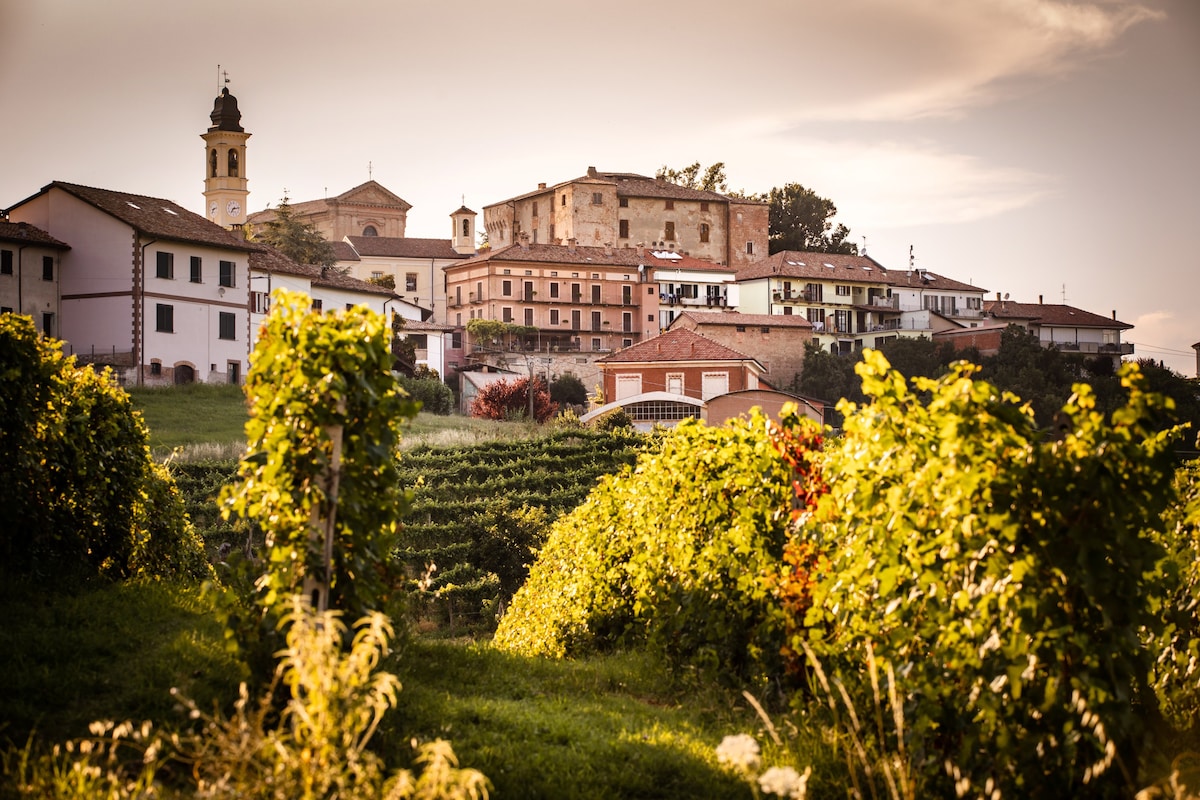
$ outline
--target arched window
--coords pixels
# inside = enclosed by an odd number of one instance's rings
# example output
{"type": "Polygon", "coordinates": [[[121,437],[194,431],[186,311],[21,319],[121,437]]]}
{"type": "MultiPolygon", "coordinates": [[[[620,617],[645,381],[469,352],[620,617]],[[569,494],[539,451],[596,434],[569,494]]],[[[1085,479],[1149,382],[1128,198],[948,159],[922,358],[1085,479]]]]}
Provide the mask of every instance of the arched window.
{"type": "Polygon", "coordinates": [[[468,218],[464,218],[462,221],[462,236],[469,238],[470,234],[470,222],[468,218]]]}
{"type": "Polygon", "coordinates": [[[214,178],[217,177],[217,150],[211,149],[209,158],[210,176],[214,178]]]}
{"type": "Polygon", "coordinates": [[[231,148],[228,153],[228,176],[233,177],[238,177],[238,154],[236,149],[231,148]]]}
{"type": "Polygon", "coordinates": [[[363,230],[362,235],[372,237],[378,236],[377,229],[372,225],[367,225],[363,230]]]}

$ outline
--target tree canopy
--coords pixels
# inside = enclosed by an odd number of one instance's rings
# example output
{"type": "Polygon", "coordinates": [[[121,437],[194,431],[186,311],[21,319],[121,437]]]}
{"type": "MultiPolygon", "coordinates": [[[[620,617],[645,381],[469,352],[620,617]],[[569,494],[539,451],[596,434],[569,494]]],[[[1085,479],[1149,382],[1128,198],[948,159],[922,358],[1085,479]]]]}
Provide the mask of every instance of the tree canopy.
{"type": "Polygon", "coordinates": [[[655,177],[688,188],[723,193],[727,191],[727,179],[724,162],[716,162],[704,169],[698,161],[680,169],[675,169],[664,165],[656,173],[655,177]]]}
{"type": "Polygon", "coordinates": [[[833,225],[831,220],[837,213],[837,208],[831,200],[821,197],[811,190],[798,183],[789,183],[781,187],[772,188],[763,199],[769,204],[769,252],[773,254],[786,250],[857,254],[857,246],[848,240],[851,231],[843,224],[833,225]]]}
{"type": "Polygon", "coordinates": [[[324,239],[315,226],[296,217],[290,203],[289,197],[285,194],[275,210],[275,218],[265,224],[257,237],[263,242],[279,250],[297,263],[320,266],[333,266],[336,261],[333,245],[324,239]]]}

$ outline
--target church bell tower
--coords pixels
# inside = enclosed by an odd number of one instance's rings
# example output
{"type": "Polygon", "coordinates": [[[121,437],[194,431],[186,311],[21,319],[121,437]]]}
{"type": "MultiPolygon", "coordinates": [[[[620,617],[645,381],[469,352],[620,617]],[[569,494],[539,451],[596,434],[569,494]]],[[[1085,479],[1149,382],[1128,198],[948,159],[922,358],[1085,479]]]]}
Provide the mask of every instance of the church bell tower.
{"type": "Polygon", "coordinates": [[[211,116],[212,126],[201,136],[205,143],[205,212],[208,219],[226,228],[243,225],[246,221],[248,196],[245,155],[247,139],[251,136],[241,126],[237,101],[226,86],[215,99],[211,116]]]}

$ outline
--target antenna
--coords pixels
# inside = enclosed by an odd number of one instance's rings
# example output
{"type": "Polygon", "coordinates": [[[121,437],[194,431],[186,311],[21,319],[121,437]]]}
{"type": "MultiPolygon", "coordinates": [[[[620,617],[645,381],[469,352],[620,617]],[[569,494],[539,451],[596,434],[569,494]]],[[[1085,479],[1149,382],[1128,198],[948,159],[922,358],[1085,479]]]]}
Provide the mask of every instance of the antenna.
{"type": "Polygon", "coordinates": [[[865,256],[867,253],[867,235],[862,235],[863,245],[863,249],[862,254],[865,256]]]}
{"type": "Polygon", "coordinates": [[[1063,305],[1067,305],[1067,297],[1066,293],[1065,282],[1062,286],[1062,301],[1063,305]]]}
{"type": "Polygon", "coordinates": [[[372,162],[368,161],[368,172],[369,180],[373,179],[373,173],[372,162]]]}
{"type": "Polygon", "coordinates": [[[914,268],[915,261],[914,246],[910,244],[909,264],[908,269],[910,273],[914,268]]]}

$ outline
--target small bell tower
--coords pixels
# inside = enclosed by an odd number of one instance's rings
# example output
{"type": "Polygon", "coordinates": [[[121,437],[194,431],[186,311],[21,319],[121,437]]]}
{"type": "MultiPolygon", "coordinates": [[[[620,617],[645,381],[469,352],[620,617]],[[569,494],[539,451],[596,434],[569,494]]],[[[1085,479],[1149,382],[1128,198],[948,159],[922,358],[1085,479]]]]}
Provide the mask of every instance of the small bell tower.
{"type": "Polygon", "coordinates": [[[453,221],[453,228],[451,241],[452,247],[457,253],[464,255],[472,255],[476,253],[475,238],[475,226],[477,214],[464,205],[450,215],[453,221]]]}
{"type": "Polygon", "coordinates": [[[246,221],[247,209],[246,142],[250,136],[240,124],[241,115],[235,98],[226,85],[215,99],[210,118],[213,125],[201,136],[205,143],[205,214],[208,219],[226,228],[243,225],[246,221]]]}

